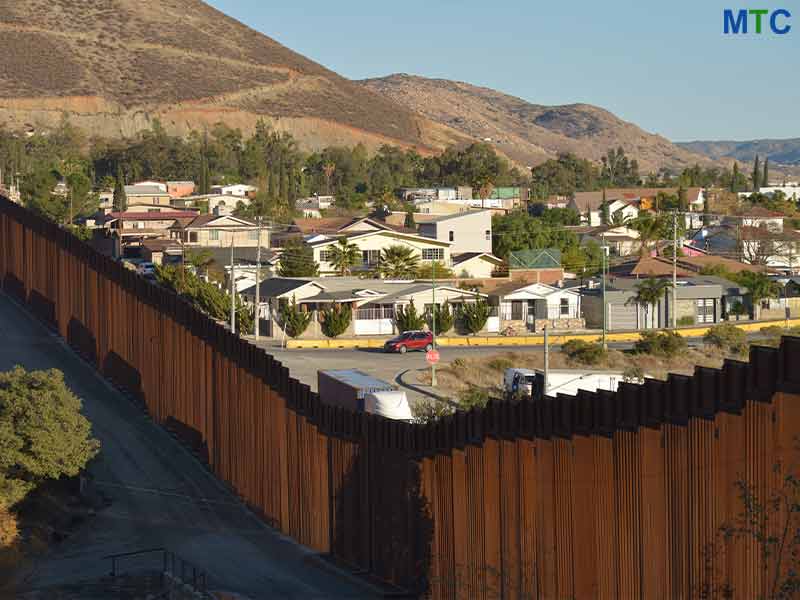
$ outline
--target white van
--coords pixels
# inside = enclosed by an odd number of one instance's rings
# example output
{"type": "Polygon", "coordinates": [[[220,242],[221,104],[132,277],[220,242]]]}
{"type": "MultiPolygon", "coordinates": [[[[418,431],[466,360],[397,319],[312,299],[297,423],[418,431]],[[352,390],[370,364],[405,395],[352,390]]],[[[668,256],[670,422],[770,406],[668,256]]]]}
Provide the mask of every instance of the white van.
{"type": "Polygon", "coordinates": [[[507,396],[512,396],[531,397],[533,393],[536,377],[536,371],[528,369],[510,368],[505,370],[504,383],[504,390],[507,396]]]}

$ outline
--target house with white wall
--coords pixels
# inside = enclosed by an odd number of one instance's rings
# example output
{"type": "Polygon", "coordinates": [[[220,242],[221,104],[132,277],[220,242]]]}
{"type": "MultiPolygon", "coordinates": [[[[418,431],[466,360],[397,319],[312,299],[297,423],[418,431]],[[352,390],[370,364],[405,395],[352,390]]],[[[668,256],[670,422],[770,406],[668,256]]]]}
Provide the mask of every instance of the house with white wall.
{"type": "Polygon", "coordinates": [[[479,210],[470,211],[432,217],[419,223],[418,228],[420,235],[429,238],[450,243],[450,250],[453,255],[475,252],[482,253],[492,253],[492,211],[479,210]]]}
{"type": "Polygon", "coordinates": [[[496,288],[490,292],[490,303],[499,307],[500,328],[511,327],[517,329],[520,333],[524,331],[540,331],[545,327],[551,329],[582,329],[585,325],[581,313],[581,296],[578,290],[571,288],[563,288],[540,283],[526,284],[516,281],[496,288]]]}
{"type": "Polygon", "coordinates": [[[234,184],[230,185],[226,185],[212,186],[211,189],[212,194],[225,195],[246,198],[250,197],[257,192],[257,188],[251,185],[243,184],[234,184]]]}
{"type": "MultiPolygon", "coordinates": [[[[232,241],[234,248],[255,247],[259,246],[259,228],[257,224],[251,221],[230,215],[219,216],[214,214],[196,216],[192,218],[178,218],[170,228],[170,239],[181,240],[185,246],[214,247],[230,248],[232,241]]],[[[260,231],[260,240],[262,248],[270,248],[270,229],[263,226],[260,231]]]]}

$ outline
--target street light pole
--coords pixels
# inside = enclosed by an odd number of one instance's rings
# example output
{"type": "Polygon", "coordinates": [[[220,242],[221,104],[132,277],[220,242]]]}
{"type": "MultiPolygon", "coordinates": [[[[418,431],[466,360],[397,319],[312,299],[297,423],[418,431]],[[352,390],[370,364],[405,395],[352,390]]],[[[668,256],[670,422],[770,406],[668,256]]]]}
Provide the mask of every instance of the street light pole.
{"type": "Polygon", "coordinates": [[[672,328],[673,330],[677,329],[677,251],[677,210],[673,212],[673,275],[672,298],[672,328]]]}
{"type": "Polygon", "coordinates": [[[235,299],[235,284],[234,261],[234,247],[235,231],[231,230],[231,240],[230,273],[230,297],[231,295],[230,328],[232,333],[236,334],[235,299]]]}
{"type": "Polygon", "coordinates": [[[607,302],[606,291],[607,256],[608,252],[608,247],[605,242],[605,238],[603,235],[602,258],[602,294],[603,316],[603,321],[602,344],[604,350],[607,350],[607,343],[606,336],[608,324],[607,302]]]}
{"type": "MultiPolygon", "coordinates": [[[[436,285],[435,272],[436,262],[435,259],[432,263],[432,300],[433,304],[432,311],[432,345],[434,351],[436,348],[436,333],[437,309],[435,292],[436,290],[436,285]]],[[[436,362],[431,362],[431,387],[437,387],[436,370],[436,362]]]]}
{"type": "Polygon", "coordinates": [[[261,248],[261,243],[260,243],[262,228],[262,218],[257,216],[258,230],[258,234],[256,261],[255,294],[254,334],[255,341],[258,342],[260,333],[259,325],[260,317],[260,270],[261,248]]]}

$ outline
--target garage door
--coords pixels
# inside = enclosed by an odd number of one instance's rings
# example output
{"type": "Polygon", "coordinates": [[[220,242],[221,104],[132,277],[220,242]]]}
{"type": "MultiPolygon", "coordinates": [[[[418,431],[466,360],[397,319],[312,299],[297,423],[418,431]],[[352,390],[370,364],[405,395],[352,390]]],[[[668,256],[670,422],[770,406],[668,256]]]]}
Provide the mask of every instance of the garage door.
{"type": "Polygon", "coordinates": [[[632,305],[616,304],[609,304],[608,309],[609,313],[608,318],[608,324],[609,330],[635,330],[638,328],[636,312],[636,308],[632,305]]]}

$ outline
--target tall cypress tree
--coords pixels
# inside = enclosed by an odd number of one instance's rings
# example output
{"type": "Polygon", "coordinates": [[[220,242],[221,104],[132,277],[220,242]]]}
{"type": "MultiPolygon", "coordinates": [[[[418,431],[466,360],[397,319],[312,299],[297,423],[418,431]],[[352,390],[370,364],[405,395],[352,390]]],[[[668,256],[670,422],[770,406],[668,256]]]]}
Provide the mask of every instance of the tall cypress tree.
{"type": "Polygon", "coordinates": [[[763,172],[762,187],[768,187],[769,183],[768,178],[769,180],[768,155],[765,159],[763,168],[763,172]]]}
{"type": "Polygon", "coordinates": [[[210,177],[208,159],[208,144],[207,131],[204,136],[201,160],[201,169],[199,187],[200,194],[207,195],[210,191],[210,177]]]}
{"type": "Polygon", "coordinates": [[[737,191],[739,175],[738,163],[734,162],[733,166],[731,183],[730,190],[733,194],[737,191]]]}
{"type": "Polygon", "coordinates": [[[127,198],[124,186],[124,177],[121,166],[118,163],[117,168],[115,185],[113,197],[113,207],[115,212],[125,212],[127,209],[127,198]]]}
{"type": "Polygon", "coordinates": [[[760,187],[760,183],[762,175],[760,167],[760,160],[758,155],[756,155],[755,160],[752,181],[753,186],[752,191],[755,193],[759,192],[760,187]]]}

